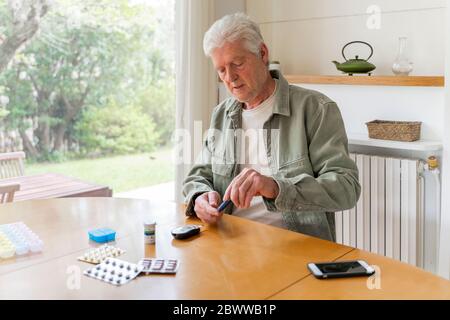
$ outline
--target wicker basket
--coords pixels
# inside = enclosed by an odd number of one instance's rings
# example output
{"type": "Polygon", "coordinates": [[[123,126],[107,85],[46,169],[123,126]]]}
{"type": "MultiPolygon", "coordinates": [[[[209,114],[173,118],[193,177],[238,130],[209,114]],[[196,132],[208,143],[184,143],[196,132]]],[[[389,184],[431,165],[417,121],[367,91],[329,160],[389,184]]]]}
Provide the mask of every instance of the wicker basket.
{"type": "Polygon", "coordinates": [[[366,123],[368,130],[369,134],[369,138],[389,140],[404,141],[409,141],[407,142],[415,141],[420,139],[421,122],[392,121],[379,120],[375,120],[366,123]]]}

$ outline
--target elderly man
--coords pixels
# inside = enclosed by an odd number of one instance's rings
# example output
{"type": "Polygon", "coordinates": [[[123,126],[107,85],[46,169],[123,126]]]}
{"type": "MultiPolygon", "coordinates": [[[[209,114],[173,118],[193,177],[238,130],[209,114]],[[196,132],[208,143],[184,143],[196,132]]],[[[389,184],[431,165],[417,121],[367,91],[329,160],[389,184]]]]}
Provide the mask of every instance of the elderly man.
{"type": "Polygon", "coordinates": [[[279,72],[269,70],[269,50],[264,42],[257,24],[241,13],[224,16],[213,24],[204,36],[204,52],[210,57],[219,76],[232,96],[218,105],[213,111],[210,130],[204,143],[201,160],[194,165],[184,182],[183,191],[188,204],[186,215],[195,215],[206,223],[216,223],[223,213],[217,210],[221,202],[229,199],[233,202],[223,212],[329,240],[335,241],[334,212],[352,208],[356,203],[360,194],[357,166],[349,157],[346,132],[338,107],[332,100],[318,92],[290,85],[279,72]]]}

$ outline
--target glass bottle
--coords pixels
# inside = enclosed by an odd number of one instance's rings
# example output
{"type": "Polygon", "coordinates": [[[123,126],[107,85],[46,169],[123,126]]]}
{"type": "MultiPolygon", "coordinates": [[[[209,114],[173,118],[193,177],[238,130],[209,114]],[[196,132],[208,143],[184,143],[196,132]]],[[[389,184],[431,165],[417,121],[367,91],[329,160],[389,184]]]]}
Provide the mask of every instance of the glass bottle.
{"type": "Polygon", "coordinates": [[[398,53],[392,67],[392,70],[395,75],[402,76],[406,76],[412,71],[413,67],[413,63],[409,61],[409,60],[406,54],[407,38],[408,37],[399,37],[399,42],[398,53]]]}

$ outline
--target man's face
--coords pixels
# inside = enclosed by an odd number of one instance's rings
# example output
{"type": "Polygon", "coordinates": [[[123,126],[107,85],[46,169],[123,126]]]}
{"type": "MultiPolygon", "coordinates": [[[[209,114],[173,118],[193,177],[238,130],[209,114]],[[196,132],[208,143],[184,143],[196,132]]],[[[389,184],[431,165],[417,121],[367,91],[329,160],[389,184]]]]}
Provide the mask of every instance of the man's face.
{"type": "Polygon", "coordinates": [[[233,42],[226,42],[222,47],[214,49],[211,55],[213,64],[220,78],[227,87],[230,93],[238,100],[245,103],[250,104],[255,101],[263,89],[269,75],[267,67],[268,57],[267,47],[263,44],[261,47],[262,58],[257,56],[246,49],[242,41],[237,41],[233,42]]]}

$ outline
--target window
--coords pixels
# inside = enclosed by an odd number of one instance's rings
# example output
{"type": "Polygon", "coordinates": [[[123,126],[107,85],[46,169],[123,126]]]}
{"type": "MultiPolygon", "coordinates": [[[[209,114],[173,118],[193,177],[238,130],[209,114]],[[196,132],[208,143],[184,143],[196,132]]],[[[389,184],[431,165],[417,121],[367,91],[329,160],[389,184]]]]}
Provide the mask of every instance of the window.
{"type": "Polygon", "coordinates": [[[10,1],[0,0],[0,43],[15,36],[14,21],[21,21],[25,24],[24,13],[30,11],[30,6],[37,6],[41,15],[39,30],[16,51],[9,63],[0,73],[0,151],[25,150],[27,157],[26,174],[45,172],[57,172],[108,185],[116,193],[173,180],[174,169],[170,160],[171,152],[170,140],[174,125],[175,94],[174,90],[174,0],[54,0],[48,10],[44,13],[45,0],[26,1],[22,0],[10,1]]]}

